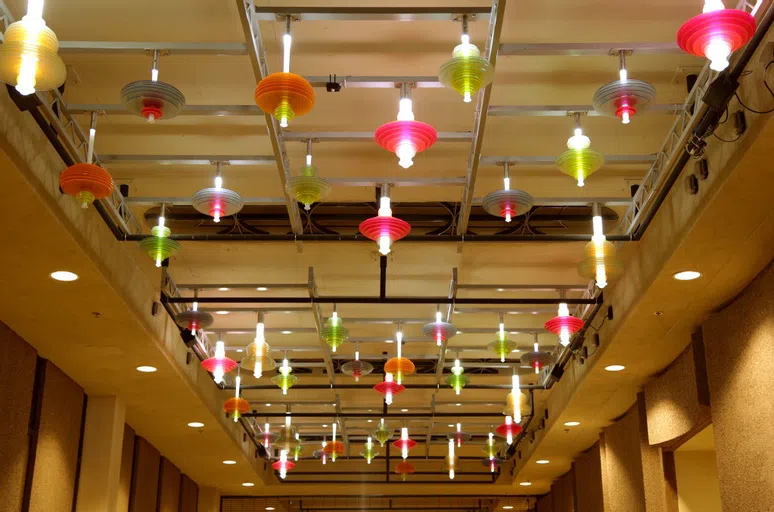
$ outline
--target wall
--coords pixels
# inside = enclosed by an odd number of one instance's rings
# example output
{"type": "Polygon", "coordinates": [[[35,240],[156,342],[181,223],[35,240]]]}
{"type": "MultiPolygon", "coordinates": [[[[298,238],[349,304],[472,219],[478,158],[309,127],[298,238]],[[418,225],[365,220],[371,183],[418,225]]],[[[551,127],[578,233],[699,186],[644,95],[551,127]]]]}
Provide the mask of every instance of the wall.
{"type": "Polygon", "coordinates": [[[604,510],[604,505],[602,483],[602,469],[601,442],[598,442],[586,452],[580,455],[576,460],[574,464],[575,484],[575,512],[600,512],[604,510]]]}
{"type": "MultiPolygon", "coordinates": [[[[84,421],[88,399],[80,386],[49,361],[38,357],[36,350],[0,321],[0,410],[3,416],[0,422],[0,501],[0,512],[73,512],[77,496],[84,421]]],[[[124,430],[117,512],[197,512],[198,485],[180,471],[143,438],[136,436],[128,424],[124,430]]]]}
{"type": "Polygon", "coordinates": [[[730,305],[710,318],[702,327],[705,346],[717,459],[717,469],[720,482],[720,494],[724,511],[774,511],[774,458],[771,453],[774,436],[774,403],[771,399],[771,391],[774,386],[774,268],[771,263],[730,305]]]}
{"type": "Polygon", "coordinates": [[[570,471],[555,481],[552,486],[551,493],[553,500],[553,512],[575,512],[575,472],[573,468],[570,471]]]}
{"type": "Polygon", "coordinates": [[[715,459],[716,455],[714,451],[678,451],[674,453],[677,484],[678,502],[678,512],[721,512],[720,491],[715,459]]]}

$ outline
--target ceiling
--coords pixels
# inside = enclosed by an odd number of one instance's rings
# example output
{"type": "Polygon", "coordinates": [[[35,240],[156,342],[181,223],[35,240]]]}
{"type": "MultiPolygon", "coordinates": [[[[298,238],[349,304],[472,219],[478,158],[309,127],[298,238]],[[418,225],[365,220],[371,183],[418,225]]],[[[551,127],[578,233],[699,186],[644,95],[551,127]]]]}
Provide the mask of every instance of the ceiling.
{"type": "MultiPolygon", "coordinates": [[[[498,329],[499,313],[523,353],[530,350],[534,331],[555,315],[556,305],[490,305],[488,299],[558,299],[554,285],[573,286],[569,298],[581,298],[589,283],[576,273],[584,242],[396,243],[386,263],[388,297],[447,297],[455,268],[458,298],[479,299],[482,304],[456,305],[449,312],[459,332],[444,354],[420,334],[422,323],[433,319],[436,304],[338,304],[338,313],[359,343],[360,357],[378,365],[396,353],[394,319],[406,319],[404,353],[427,372],[405,379],[409,389],[394,400],[390,414],[406,409],[411,437],[421,443],[409,457],[419,472],[408,481],[432,485],[381,485],[387,493],[545,494],[578,452],[591,446],[599,428],[626,409],[644,380],[667,365],[680,350],[681,335],[749,279],[759,261],[747,261],[736,279],[724,279],[713,298],[696,306],[691,322],[676,326],[642,320],[627,331],[636,342],[617,341],[604,355],[609,362],[626,356],[643,364],[638,372],[611,377],[596,363],[550,433],[550,442],[520,443],[529,461],[550,460],[548,465],[523,464],[512,478],[508,462],[495,482],[480,461],[486,433],[501,423],[506,389],[465,389],[458,398],[434,373],[439,355],[451,362],[458,352],[473,385],[508,386],[513,366],[520,369],[522,384],[544,384],[547,378],[520,367],[517,352],[503,365],[486,348],[498,329]],[[451,486],[440,458],[448,453],[445,437],[458,421],[475,438],[456,452],[463,459],[451,486]],[[663,351],[647,349],[642,341],[667,331],[675,342],[663,351]],[[590,409],[599,405],[605,413],[587,428],[590,409]],[[562,428],[561,422],[582,418],[582,428],[562,428]]],[[[9,158],[2,162],[2,185],[21,192],[1,206],[7,215],[18,215],[26,221],[7,225],[20,250],[2,258],[24,268],[1,289],[2,319],[91,392],[120,394],[128,403],[128,422],[196,480],[228,494],[278,494],[303,487],[279,483],[239,440],[239,430],[221,417],[220,402],[229,396],[183,363],[185,349],[168,319],[148,319],[146,307],[158,291],[159,271],[134,244],[113,241],[93,210],[83,215],[95,235],[84,240],[81,220],[58,221],[60,205],[30,178],[30,170],[9,158]],[[82,279],[69,285],[51,282],[46,276],[57,267],[76,271],[82,279]],[[131,265],[141,291],[121,277],[122,265],[131,265]],[[133,371],[138,364],[154,364],[160,371],[148,377],[133,371]],[[37,322],[33,310],[53,311],[51,325],[37,322]],[[96,240],[123,256],[83,248],[96,240]],[[186,428],[185,423],[206,417],[202,431],[186,428]],[[163,337],[147,325],[167,321],[163,337]],[[100,362],[92,367],[80,364],[85,357],[100,362]],[[239,460],[235,467],[221,465],[221,459],[239,460]]],[[[310,266],[320,296],[379,296],[379,260],[375,243],[187,242],[169,264],[169,275],[180,286],[201,287],[200,297],[224,300],[201,305],[216,315],[208,340],[223,339],[235,360],[253,338],[257,307],[266,309],[267,340],[277,360],[287,355],[299,378],[299,385],[329,385],[333,376],[323,372],[326,350],[319,338],[311,304],[260,304],[262,298],[307,297],[310,266]],[[232,297],[253,297],[254,304],[227,303],[232,297]]],[[[264,116],[183,116],[149,125],[143,119],[112,110],[125,83],[150,77],[151,57],[142,51],[117,53],[62,51],[69,73],[64,96],[69,105],[103,105],[109,113],[99,116],[96,150],[99,155],[273,155],[264,116]]],[[[244,393],[256,415],[249,428],[260,431],[268,414],[273,431],[279,427],[289,406],[307,450],[287,482],[363,482],[375,489],[384,482],[385,461],[378,459],[369,468],[359,456],[364,439],[382,417],[382,396],[367,389],[291,389],[285,397],[279,389],[248,389],[252,385],[270,385],[271,372],[258,381],[243,372],[244,393]],[[330,433],[336,411],[350,441],[348,457],[324,468],[310,455],[330,433]]],[[[434,76],[460,38],[458,22],[303,21],[293,24],[292,70],[304,75],[434,76]]],[[[123,6],[89,0],[48,2],[44,15],[61,41],[244,43],[236,2],[134,2],[123,6]]],[[[672,42],[680,23],[699,12],[699,1],[649,1],[648,6],[605,0],[584,5],[569,0],[547,3],[510,1],[506,8],[500,43],[577,43],[672,42]]],[[[615,56],[499,56],[491,106],[589,105],[596,88],[618,77],[615,56]]],[[[470,142],[441,142],[418,156],[409,172],[397,166],[396,158],[369,141],[314,143],[314,161],[323,177],[379,182],[407,178],[465,178],[470,142]]],[[[255,81],[248,55],[172,54],[161,58],[159,78],[181,89],[189,105],[251,105],[255,81]]],[[[396,117],[399,91],[388,88],[346,88],[337,94],[318,89],[314,111],[291,122],[288,132],[368,132],[396,117]]],[[[606,165],[581,188],[551,165],[512,165],[511,183],[538,198],[563,198],[574,204],[601,197],[626,200],[648,170],[648,163],[606,165]]],[[[129,185],[129,198],[158,198],[131,206],[148,233],[162,198],[185,198],[212,184],[214,166],[127,162],[106,164],[116,183],[129,185]]],[[[488,117],[481,156],[554,156],[563,150],[574,125],[568,116],[488,117]]],[[[586,116],[581,120],[594,148],[608,155],[651,155],[658,151],[675,118],[666,112],[639,115],[626,127],[615,119],[586,116]]],[[[651,82],[658,89],[657,104],[682,103],[686,95],[685,74],[699,72],[704,61],[680,53],[635,54],[628,58],[629,76],[651,82]]],[[[420,87],[413,92],[414,113],[443,132],[472,131],[476,103],[465,104],[453,90],[420,87]]],[[[275,165],[224,166],[224,185],[247,197],[269,198],[273,209],[256,211],[261,215],[286,215],[280,176],[275,165]]],[[[403,203],[458,204],[464,189],[458,185],[393,187],[396,216],[403,203]]],[[[348,208],[372,208],[374,186],[336,186],[326,202],[348,208]]],[[[646,303],[630,300],[621,318],[641,314],[675,293],[671,282],[663,278],[650,286],[646,303]]],[[[282,23],[259,22],[272,71],[281,67],[282,23]]],[[[501,187],[502,167],[482,164],[473,193],[475,199],[501,187]]],[[[168,212],[175,233],[214,232],[213,224],[175,223],[192,211],[183,204],[168,212]]],[[[589,212],[584,208],[577,223],[553,220],[546,233],[591,233],[589,212]]],[[[533,431],[558,391],[535,389],[533,431]]],[[[652,238],[648,245],[622,244],[620,250],[627,265],[659,247],[652,238]]],[[[489,6],[488,1],[410,1],[403,5],[435,7],[489,6]]],[[[305,143],[287,142],[292,175],[304,162],[305,143]]],[[[384,2],[317,1],[306,6],[379,7],[384,2]]],[[[486,40],[487,22],[470,23],[471,41],[483,48],[486,40]]],[[[605,208],[610,233],[626,208],[618,202],[605,208]]],[[[538,337],[542,348],[559,353],[556,337],[543,331],[538,337]]],[[[355,347],[349,342],[332,355],[336,363],[353,358],[355,347]]],[[[712,234],[708,230],[683,249],[696,254],[712,234]]],[[[303,495],[328,494],[334,491],[323,485],[304,485],[303,495]]],[[[757,224],[755,202],[741,219],[750,230],[757,224]]],[[[722,220],[709,216],[693,229],[712,230],[722,220]]],[[[10,10],[20,17],[24,2],[8,0],[10,10]]],[[[290,230],[283,217],[271,229],[278,233],[290,230]]],[[[763,247],[772,240],[768,229],[756,238],[763,247]]],[[[374,374],[360,381],[371,387],[383,378],[374,374]]],[[[332,304],[320,304],[323,322],[332,312],[332,304]]],[[[770,152],[760,144],[754,151],[762,159],[770,152]]],[[[348,376],[335,375],[336,384],[352,383],[348,376]]],[[[284,6],[287,2],[259,2],[260,6],[284,6]]],[[[675,245],[692,232],[675,233],[675,245]]],[[[390,419],[391,428],[400,428],[402,420],[390,419]]],[[[558,384],[576,383],[572,374],[558,384]]],[[[88,129],[88,114],[77,118],[88,129]]],[[[566,207],[549,213],[568,214],[566,207]]],[[[704,276],[722,273],[715,267],[704,276]]]]}

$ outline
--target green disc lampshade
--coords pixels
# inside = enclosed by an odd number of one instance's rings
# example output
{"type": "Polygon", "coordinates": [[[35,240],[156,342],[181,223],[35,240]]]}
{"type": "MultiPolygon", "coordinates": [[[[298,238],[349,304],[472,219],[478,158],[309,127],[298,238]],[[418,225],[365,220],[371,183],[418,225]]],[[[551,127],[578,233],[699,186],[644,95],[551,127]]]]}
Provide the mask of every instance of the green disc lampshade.
{"type": "Polygon", "coordinates": [[[470,380],[468,376],[463,374],[455,374],[451,373],[446,378],[446,384],[455,390],[456,394],[459,395],[462,388],[469,384],[470,380]]]}
{"type": "Polygon", "coordinates": [[[376,450],[373,444],[370,447],[366,444],[361,454],[368,462],[370,465],[370,461],[377,457],[380,454],[376,450]]]}
{"type": "Polygon", "coordinates": [[[272,382],[283,390],[283,394],[286,394],[287,390],[293,387],[297,383],[298,379],[293,373],[290,372],[286,373],[279,373],[271,378],[272,382]]]}
{"type": "Polygon", "coordinates": [[[494,74],[494,68],[488,60],[480,57],[480,52],[474,44],[460,44],[453,50],[453,57],[441,66],[438,74],[440,82],[446,87],[453,89],[463,96],[465,102],[470,102],[472,98],[479,90],[492,82],[494,74]]]}
{"type": "Polygon", "coordinates": [[[321,332],[322,336],[330,347],[332,352],[336,352],[337,348],[348,339],[349,331],[341,325],[342,320],[339,318],[330,317],[321,332]]]}
{"type": "Polygon", "coordinates": [[[584,149],[569,149],[560,154],[555,163],[560,171],[576,179],[579,187],[584,186],[586,179],[592,174],[601,168],[604,163],[604,156],[600,153],[590,149],[586,148],[584,149]]]}
{"type": "Polygon", "coordinates": [[[288,192],[299,202],[303,204],[306,210],[310,210],[311,204],[318,202],[330,193],[331,187],[327,181],[317,175],[317,168],[312,165],[306,165],[301,168],[301,175],[290,178],[287,183],[286,188],[288,192]]]}
{"type": "Polygon", "coordinates": [[[504,362],[505,358],[512,352],[517,348],[516,343],[508,339],[506,334],[498,334],[498,338],[490,343],[489,344],[487,349],[494,353],[504,362]]]}
{"type": "Polygon", "coordinates": [[[388,428],[385,424],[380,424],[380,426],[373,432],[373,436],[380,444],[382,446],[393,437],[393,430],[388,428]]]}
{"type": "Polygon", "coordinates": [[[168,238],[171,233],[170,229],[166,227],[154,226],[151,231],[152,235],[143,239],[139,242],[140,248],[144,251],[160,266],[161,261],[173,256],[179,252],[180,248],[179,242],[168,238]]]}

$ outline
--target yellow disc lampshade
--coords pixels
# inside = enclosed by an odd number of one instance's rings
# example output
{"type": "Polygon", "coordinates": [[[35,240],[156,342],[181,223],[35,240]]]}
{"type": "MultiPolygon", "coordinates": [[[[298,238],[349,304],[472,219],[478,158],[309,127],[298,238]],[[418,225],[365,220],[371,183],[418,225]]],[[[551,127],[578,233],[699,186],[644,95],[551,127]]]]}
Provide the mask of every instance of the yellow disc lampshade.
{"type": "Polygon", "coordinates": [[[582,149],[569,149],[560,154],[555,163],[560,171],[576,179],[579,187],[584,186],[586,179],[592,174],[601,168],[604,163],[604,156],[598,152],[588,148],[582,149]]]}
{"type": "Polygon", "coordinates": [[[587,243],[584,249],[584,257],[578,266],[578,274],[584,278],[593,279],[597,278],[598,270],[604,269],[607,281],[609,282],[621,275],[624,269],[623,264],[616,254],[616,248],[614,244],[606,240],[598,250],[597,246],[594,241],[587,243]]]}
{"type": "Polygon", "coordinates": [[[0,81],[16,86],[21,94],[31,94],[35,91],[45,91],[57,88],[65,82],[66,76],[66,67],[58,53],[58,41],[54,32],[41,20],[30,20],[26,18],[9,26],[4,36],[4,42],[0,47],[0,81]]]}
{"type": "Polygon", "coordinates": [[[476,46],[468,43],[459,45],[454,49],[452,58],[444,63],[439,70],[439,80],[444,86],[452,89],[462,95],[465,102],[470,102],[472,97],[481,89],[492,82],[494,74],[494,68],[488,60],[480,57],[480,52],[476,46]]]}

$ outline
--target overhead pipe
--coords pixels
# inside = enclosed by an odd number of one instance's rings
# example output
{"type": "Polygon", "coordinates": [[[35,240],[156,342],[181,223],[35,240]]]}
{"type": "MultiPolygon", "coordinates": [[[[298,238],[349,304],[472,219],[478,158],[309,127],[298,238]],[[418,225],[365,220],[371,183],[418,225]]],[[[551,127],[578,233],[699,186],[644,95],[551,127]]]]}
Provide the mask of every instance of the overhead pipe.
{"type": "MultiPolygon", "coordinates": [[[[332,390],[355,389],[372,390],[373,384],[298,384],[292,387],[295,390],[317,390],[328,389],[332,390]]],[[[465,387],[466,390],[475,389],[486,389],[490,390],[505,389],[513,389],[511,384],[470,384],[465,387]]],[[[268,385],[259,384],[255,385],[241,385],[240,390],[278,390],[277,385],[268,385]]],[[[442,385],[432,384],[412,384],[407,386],[407,390],[416,389],[441,389],[442,385]]],[[[519,389],[536,390],[548,389],[545,385],[534,385],[522,384],[519,389]]],[[[234,389],[234,386],[224,386],[224,389],[234,389]]]]}
{"type": "MultiPolygon", "coordinates": [[[[275,242],[364,242],[373,243],[373,241],[360,234],[260,234],[249,233],[229,234],[201,234],[172,234],[167,238],[178,241],[199,242],[215,241],[226,242],[246,241],[275,242]]],[[[401,240],[401,244],[405,242],[443,242],[447,243],[466,242],[477,243],[488,242],[589,242],[591,234],[557,234],[549,235],[527,234],[510,234],[508,235],[409,235],[401,240]]],[[[619,235],[611,234],[606,237],[609,242],[627,242],[636,240],[630,235],[619,235]]],[[[121,240],[132,241],[140,241],[149,236],[144,234],[128,234],[121,240]]]]}

